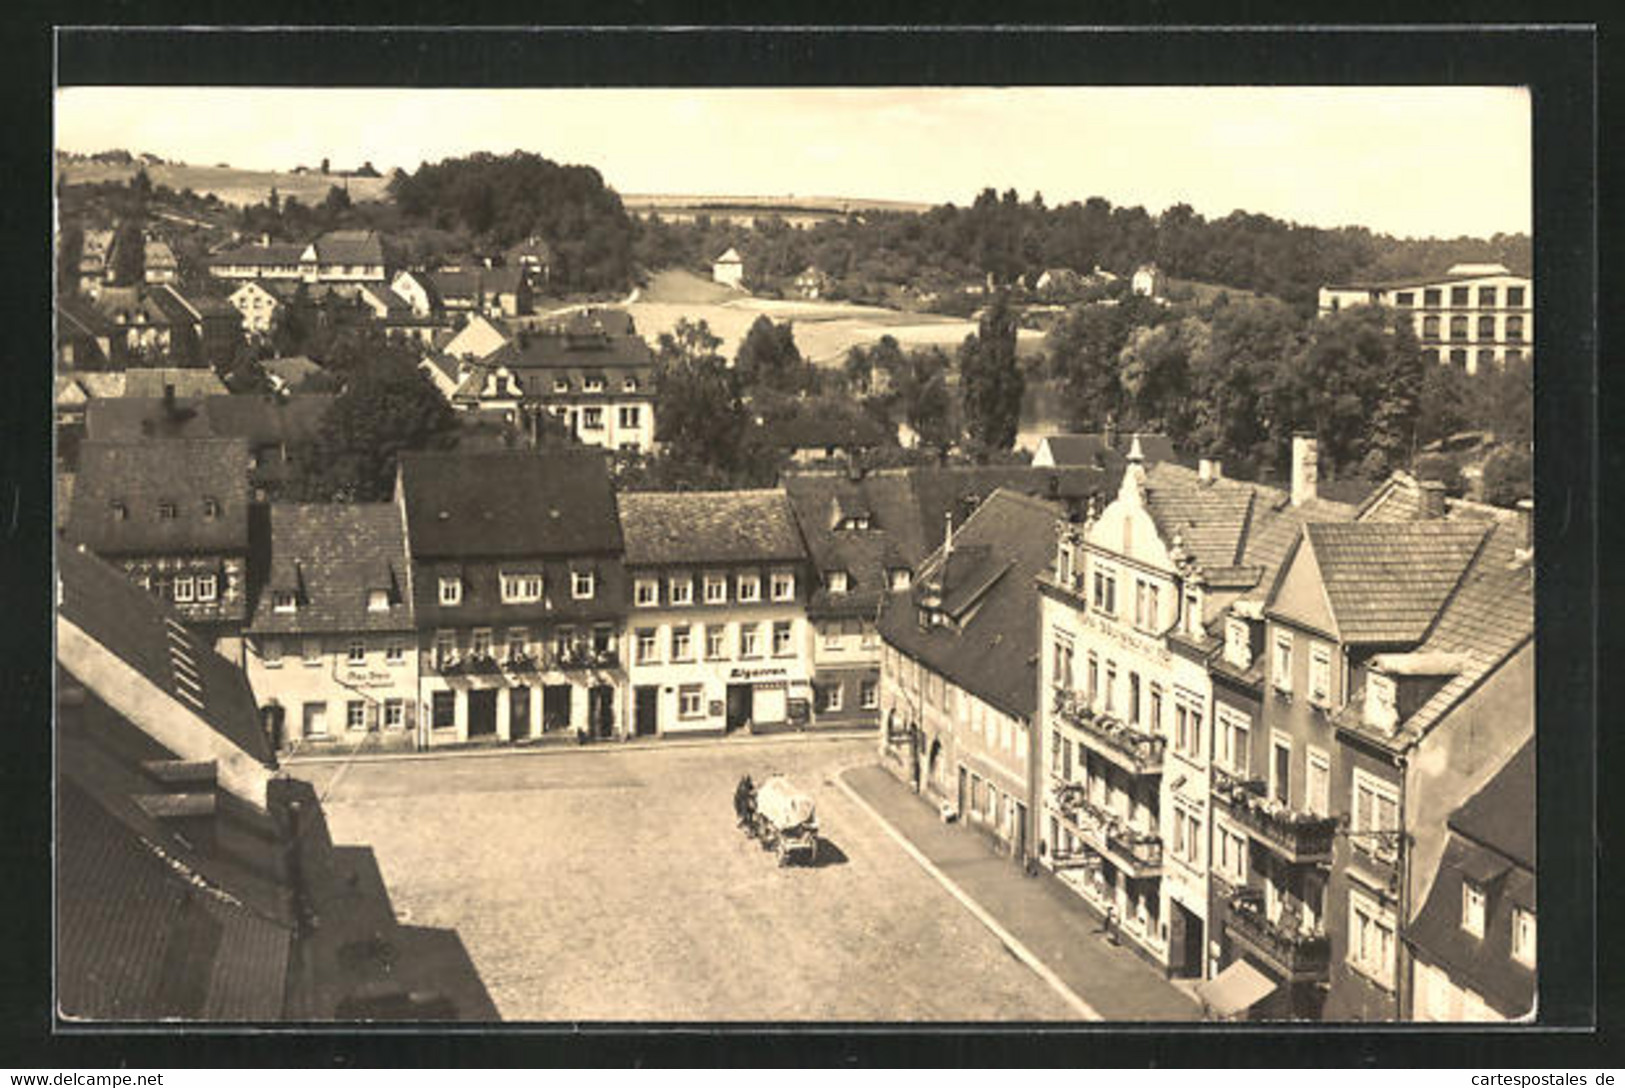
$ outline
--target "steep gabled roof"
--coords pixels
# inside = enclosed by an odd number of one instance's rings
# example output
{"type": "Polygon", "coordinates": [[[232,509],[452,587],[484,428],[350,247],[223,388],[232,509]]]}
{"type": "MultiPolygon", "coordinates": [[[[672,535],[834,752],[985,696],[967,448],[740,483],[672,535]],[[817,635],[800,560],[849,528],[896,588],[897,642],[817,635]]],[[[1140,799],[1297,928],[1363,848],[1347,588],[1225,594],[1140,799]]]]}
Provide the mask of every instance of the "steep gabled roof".
{"type": "Polygon", "coordinates": [[[266,580],[250,628],[258,633],[404,631],[412,628],[411,600],[407,591],[407,558],[399,508],[393,503],[341,504],[277,504],[270,508],[270,555],[266,580]],[[276,613],[272,595],[277,589],[298,593],[296,613],[276,613]],[[377,611],[369,605],[374,590],[386,591],[386,608],[377,611]]]}
{"type": "Polygon", "coordinates": [[[223,395],[228,392],[223,382],[212,370],[205,368],[186,368],[162,367],[158,368],[131,368],[125,371],[125,386],[123,395],[127,397],[163,397],[167,386],[172,386],[176,398],[223,395]]]}
{"type": "Polygon", "coordinates": [[[1342,639],[1349,644],[1403,644],[1421,641],[1485,540],[1485,526],[1437,521],[1403,523],[1318,523],[1305,526],[1305,543],[1314,551],[1328,602],[1342,639]]]}
{"type": "Polygon", "coordinates": [[[82,543],[102,555],[218,553],[246,552],[248,544],[249,443],[240,439],[185,439],[126,443],[87,441],[80,446],[80,461],[66,536],[71,543],[82,543]],[[175,517],[160,517],[160,504],[174,504],[175,517]],[[213,517],[206,514],[206,500],[213,500],[217,508],[213,517]]]}
{"type": "Polygon", "coordinates": [[[1228,567],[1237,564],[1241,558],[1243,544],[1258,497],[1258,489],[1255,485],[1224,479],[1203,483],[1196,472],[1174,464],[1156,463],[1147,468],[1145,498],[1147,509],[1165,540],[1170,543],[1178,535],[1185,550],[1203,566],[1228,567]]]}
{"type": "Polygon", "coordinates": [[[619,496],[627,565],[801,561],[808,558],[785,491],[776,489],[717,492],[630,492],[619,496]]]}
{"type": "Polygon", "coordinates": [[[1534,741],[1531,737],[1486,785],[1461,805],[1449,818],[1448,824],[1451,829],[1533,871],[1536,859],[1536,766],[1534,741]]]}
{"type": "Polygon", "coordinates": [[[465,453],[406,453],[399,459],[412,557],[529,556],[616,553],[623,551],[622,527],[602,450],[557,447],[544,450],[465,453]]]}
{"type": "Polygon", "coordinates": [[[319,236],[313,243],[318,261],[324,264],[376,265],[384,263],[384,254],[381,240],[377,232],[369,230],[334,230],[319,236]]]}

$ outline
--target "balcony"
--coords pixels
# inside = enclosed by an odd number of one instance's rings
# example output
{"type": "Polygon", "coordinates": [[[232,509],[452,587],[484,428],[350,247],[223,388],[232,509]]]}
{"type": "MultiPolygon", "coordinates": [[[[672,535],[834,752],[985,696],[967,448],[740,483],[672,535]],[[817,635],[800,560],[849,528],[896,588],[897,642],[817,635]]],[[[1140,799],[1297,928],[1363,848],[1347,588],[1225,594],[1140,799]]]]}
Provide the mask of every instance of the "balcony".
{"type": "Polygon", "coordinates": [[[1337,822],[1335,818],[1292,810],[1278,801],[1264,796],[1264,784],[1258,780],[1241,780],[1215,768],[1212,795],[1215,801],[1223,805],[1234,820],[1245,828],[1253,839],[1293,863],[1330,861],[1337,822]]]}
{"type": "Polygon", "coordinates": [[[590,646],[572,644],[560,648],[553,658],[554,663],[560,668],[568,670],[603,668],[612,668],[619,664],[618,653],[614,647],[596,648],[590,646]]]}
{"type": "Polygon", "coordinates": [[[1122,818],[1089,800],[1079,783],[1057,783],[1053,793],[1053,805],[1073,831],[1098,853],[1111,860],[1113,864],[1133,878],[1147,878],[1159,876],[1162,868],[1162,843],[1158,835],[1133,829],[1122,818]]]}
{"type": "Polygon", "coordinates": [[[1288,981],[1324,979],[1329,971],[1330,947],[1328,937],[1317,927],[1311,928],[1293,920],[1295,912],[1283,911],[1280,920],[1271,922],[1265,913],[1262,894],[1257,888],[1235,889],[1226,899],[1225,928],[1230,937],[1267,961],[1288,981]]]}
{"type": "Polygon", "coordinates": [[[1055,702],[1055,714],[1063,721],[1081,734],[1086,746],[1132,775],[1140,776],[1161,774],[1166,738],[1142,732],[1106,714],[1097,713],[1077,693],[1057,690],[1055,702]]]}

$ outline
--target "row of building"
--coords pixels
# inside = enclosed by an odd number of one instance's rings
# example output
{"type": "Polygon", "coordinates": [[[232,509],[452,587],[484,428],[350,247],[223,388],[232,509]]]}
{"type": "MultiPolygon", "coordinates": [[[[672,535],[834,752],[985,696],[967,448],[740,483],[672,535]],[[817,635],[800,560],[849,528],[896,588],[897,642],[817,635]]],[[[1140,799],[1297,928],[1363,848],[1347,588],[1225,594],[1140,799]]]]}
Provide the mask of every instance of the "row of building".
{"type": "Polygon", "coordinates": [[[1086,902],[1117,920],[1124,941],[1171,976],[1195,980],[1215,1015],[1347,1020],[1519,1018],[1530,1013],[1534,996],[1533,581],[1530,515],[1446,500],[1441,489],[1397,474],[1356,507],[1318,497],[1314,439],[1296,439],[1291,492],[1225,478],[1220,464],[1145,463],[1136,448],[1110,504],[1069,515],[1036,498],[997,492],[922,563],[910,592],[892,596],[881,616],[881,753],[886,766],[953,817],[990,835],[1016,859],[1046,867],[1086,902]]]}
{"type": "Polygon", "coordinates": [[[1491,263],[1464,263],[1451,266],[1443,276],[1326,285],[1319,290],[1318,309],[1322,317],[1350,306],[1377,304],[1410,314],[1413,330],[1425,353],[1470,374],[1511,363],[1533,362],[1534,302],[1532,278],[1510,272],[1504,265],[1491,263]]]}

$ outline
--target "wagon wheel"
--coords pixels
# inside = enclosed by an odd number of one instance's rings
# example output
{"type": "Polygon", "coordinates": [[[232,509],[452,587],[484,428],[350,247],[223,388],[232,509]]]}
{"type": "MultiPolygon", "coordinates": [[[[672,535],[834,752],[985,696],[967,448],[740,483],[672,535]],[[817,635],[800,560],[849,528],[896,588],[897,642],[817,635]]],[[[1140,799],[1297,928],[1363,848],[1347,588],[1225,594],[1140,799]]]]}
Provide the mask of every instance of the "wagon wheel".
{"type": "Polygon", "coordinates": [[[780,839],[777,849],[777,862],[780,867],[785,867],[790,863],[791,857],[791,853],[788,844],[785,840],[780,839]]]}

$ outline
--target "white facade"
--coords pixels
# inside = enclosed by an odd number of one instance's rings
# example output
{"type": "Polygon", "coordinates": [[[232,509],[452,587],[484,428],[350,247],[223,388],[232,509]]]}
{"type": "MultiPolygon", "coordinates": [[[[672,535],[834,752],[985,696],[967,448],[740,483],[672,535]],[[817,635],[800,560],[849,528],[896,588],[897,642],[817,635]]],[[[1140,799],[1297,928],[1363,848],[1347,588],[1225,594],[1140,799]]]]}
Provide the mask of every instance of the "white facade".
{"type": "Polygon", "coordinates": [[[607,392],[600,401],[579,396],[558,400],[542,395],[534,398],[583,443],[611,450],[650,452],[655,448],[655,422],[653,396],[648,393],[616,396],[607,392]]]}
{"type": "Polygon", "coordinates": [[[713,281],[734,288],[742,288],[743,272],[743,260],[736,250],[730,248],[713,263],[713,281]]]}
{"type": "Polygon", "coordinates": [[[228,301],[241,315],[245,334],[269,335],[283,303],[259,282],[249,281],[228,295],[228,301]]]}
{"type": "Polygon", "coordinates": [[[282,735],[272,738],[279,748],[290,751],[350,744],[372,733],[409,744],[420,716],[416,635],[410,631],[388,633],[251,635],[246,640],[246,671],[262,713],[271,709],[271,723],[282,735]]]}
{"type": "Polygon", "coordinates": [[[1456,265],[1446,275],[1435,280],[1419,279],[1384,284],[1323,286],[1319,292],[1319,314],[1323,316],[1351,306],[1376,304],[1411,313],[1415,336],[1427,354],[1473,373],[1492,364],[1499,366],[1509,361],[1533,361],[1534,305],[1532,279],[1513,274],[1500,265],[1456,265]]]}

